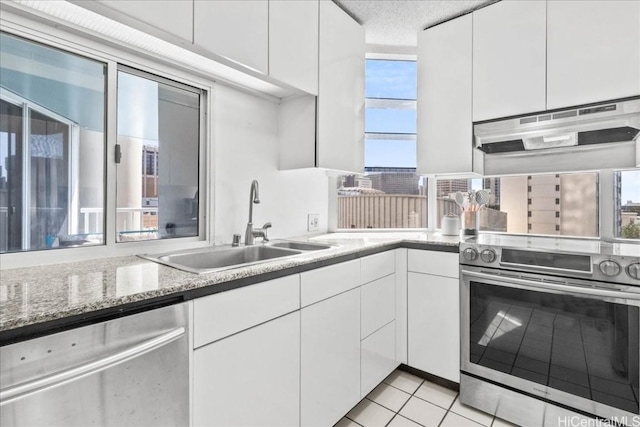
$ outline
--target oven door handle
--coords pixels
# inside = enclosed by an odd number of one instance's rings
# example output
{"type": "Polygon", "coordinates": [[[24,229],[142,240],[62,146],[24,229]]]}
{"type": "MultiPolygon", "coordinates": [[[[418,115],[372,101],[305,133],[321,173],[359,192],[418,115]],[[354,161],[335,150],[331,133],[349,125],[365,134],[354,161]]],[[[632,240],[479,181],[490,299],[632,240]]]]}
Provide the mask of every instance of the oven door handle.
{"type": "Polygon", "coordinates": [[[569,285],[532,281],[524,279],[508,277],[504,277],[491,274],[466,270],[462,270],[461,273],[466,276],[495,281],[499,281],[509,287],[510,283],[533,289],[561,291],[568,294],[578,294],[599,297],[605,297],[623,299],[640,300],[640,294],[625,291],[620,289],[602,288],[578,285],[569,285]]]}

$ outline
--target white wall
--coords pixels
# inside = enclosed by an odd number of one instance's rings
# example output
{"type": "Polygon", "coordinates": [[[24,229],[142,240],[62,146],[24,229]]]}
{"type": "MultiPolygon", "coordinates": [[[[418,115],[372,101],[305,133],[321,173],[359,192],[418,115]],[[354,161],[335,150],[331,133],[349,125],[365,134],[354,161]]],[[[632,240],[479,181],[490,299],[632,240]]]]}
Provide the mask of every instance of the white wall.
{"type": "Polygon", "coordinates": [[[278,115],[280,105],[222,85],[216,85],[213,95],[212,128],[212,141],[214,145],[215,181],[214,195],[215,243],[229,243],[234,233],[243,235],[248,219],[250,181],[258,179],[260,187],[260,204],[254,205],[253,220],[255,226],[261,226],[266,222],[271,222],[273,227],[269,232],[270,238],[285,237],[307,234],[307,213],[320,213],[320,232],[326,232],[328,205],[328,179],[325,172],[318,170],[279,171],[278,115]]]}

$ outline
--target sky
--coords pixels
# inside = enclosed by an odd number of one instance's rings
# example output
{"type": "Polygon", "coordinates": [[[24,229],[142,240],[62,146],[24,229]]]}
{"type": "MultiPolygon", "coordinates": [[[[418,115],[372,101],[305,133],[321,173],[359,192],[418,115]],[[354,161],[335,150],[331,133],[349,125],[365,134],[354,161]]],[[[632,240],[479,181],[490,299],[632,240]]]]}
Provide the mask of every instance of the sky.
{"type": "MultiPolygon", "coordinates": [[[[417,67],[415,61],[401,61],[367,60],[365,72],[365,97],[370,98],[401,99],[415,100],[417,93],[417,67]]],[[[366,139],[365,147],[365,166],[404,167],[416,167],[416,155],[415,140],[395,140],[391,139],[366,139]]],[[[400,110],[365,108],[365,132],[400,134],[415,134],[417,122],[416,110],[400,110]]]]}
{"type": "Polygon", "coordinates": [[[622,172],[621,199],[622,204],[626,204],[628,200],[636,203],[640,203],[640,170],[631,170],[622,172]]]}

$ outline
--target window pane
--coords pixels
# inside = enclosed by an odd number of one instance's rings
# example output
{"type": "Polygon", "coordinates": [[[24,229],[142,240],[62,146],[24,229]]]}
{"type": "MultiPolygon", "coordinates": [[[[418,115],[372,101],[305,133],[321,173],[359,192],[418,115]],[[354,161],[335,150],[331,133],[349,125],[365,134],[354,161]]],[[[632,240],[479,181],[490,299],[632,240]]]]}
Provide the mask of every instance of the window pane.
{"type": "Polygon", "coordinates": [[[454,200],[455,193],[459,191],[467,195],[469,191],[483,189],[490,193],[489,203],[479,212],[479,230],[484,231],[495,231],[524,234],[555,235],[589,237],[599,237],[598,210],[598,173],[567,173],[565,174],[549,174],[496,177],[468,180],[438,180],[438,228],[442,216],[448,213],[460,213],[461,209],[454,200]]]}
{"type": "Polygon", "coordinates": [[[363,177],[354,175],[342,176],[338,181],[338,228],[427,228],[426,195],[426,180],[415,173],[415,169],[409,168],[373,168],[363,177]]]}
{"type": "Polygon", "coordinates": [[[198,236],[198,207],[200,110],[200,96],[198,92],[176,87],[154,79],[119,71],[118,76],[118,143],[121,147],[122,157],[117,167],[117,242],[193,236],[198,236]]]}
{"type": "Polygon", "coordinates": [[[416,114],[416,110],[375,109],[373,108],[365,108],[365,133],[396,133],[415,134],[417,126],[416,114]]]}
{"type": "Polygon", "coordinates": [[[374,139],[365,137],[365,167],[375,167],[400,168],[404,167],[415,168],[417,163],[416,156],[416,142],[415,138],[410,140],[388,139],[374,139]]]}
{"type": "Polygon", "coordinates": [[[0,37],[0,51],[2,55],[0,75],[0,252],[24,251],[104,243],[104,236],[105,64],[2,33],[0,37]]]}
{"type": "Polygon", "coordinates": [[[614,174],[616,204],[615,209],[615,233],[616,237],[627,239],[640,239],[640,170],[637,169],[633,170],[619,171],[614,174]]]}
{"type": "Polygon", "coordinates": [[[415,61],[375,60],[366,60],[365,77],[365,98],[416,99],[417,66],[415,61]]]}
{"type": "Polygon", "coordinates": [[[70,172],[69,167],[69,126],[43,114],[30,110],[30,140],[29,144],[30,162],[30,222],[31,226],[30,241],[30,249],[43,249],[47,247],[47,236],[55,236],[58,231],[66,228],[66,221],[70,206],[69,193],[70,186],[69,181],[70,172]]]}

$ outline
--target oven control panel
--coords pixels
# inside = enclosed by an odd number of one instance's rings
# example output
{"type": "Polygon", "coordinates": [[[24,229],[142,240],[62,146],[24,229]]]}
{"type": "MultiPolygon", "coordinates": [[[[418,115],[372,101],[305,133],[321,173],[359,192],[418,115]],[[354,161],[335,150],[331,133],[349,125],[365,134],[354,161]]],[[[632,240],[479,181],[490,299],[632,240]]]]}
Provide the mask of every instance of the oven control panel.
{"type": "MultiPolygon", "coordinates": [[[[499,269],[503,269],[522,272],[546,273],[559,276],[603,281],[613,283],[627,284],[640,286],[640,245],[638,249],[638,256],[606,253],[582,253],[578,250],[573,251],[559,250],[550,250],[546,247],[534,248],[527,246],[519,247],[515,245],[503,246],[478,242],[471,240],[460,243],[460,264],[499,269]]],[[[579,242],[574,244],[579,248],[579,242]]]]}

